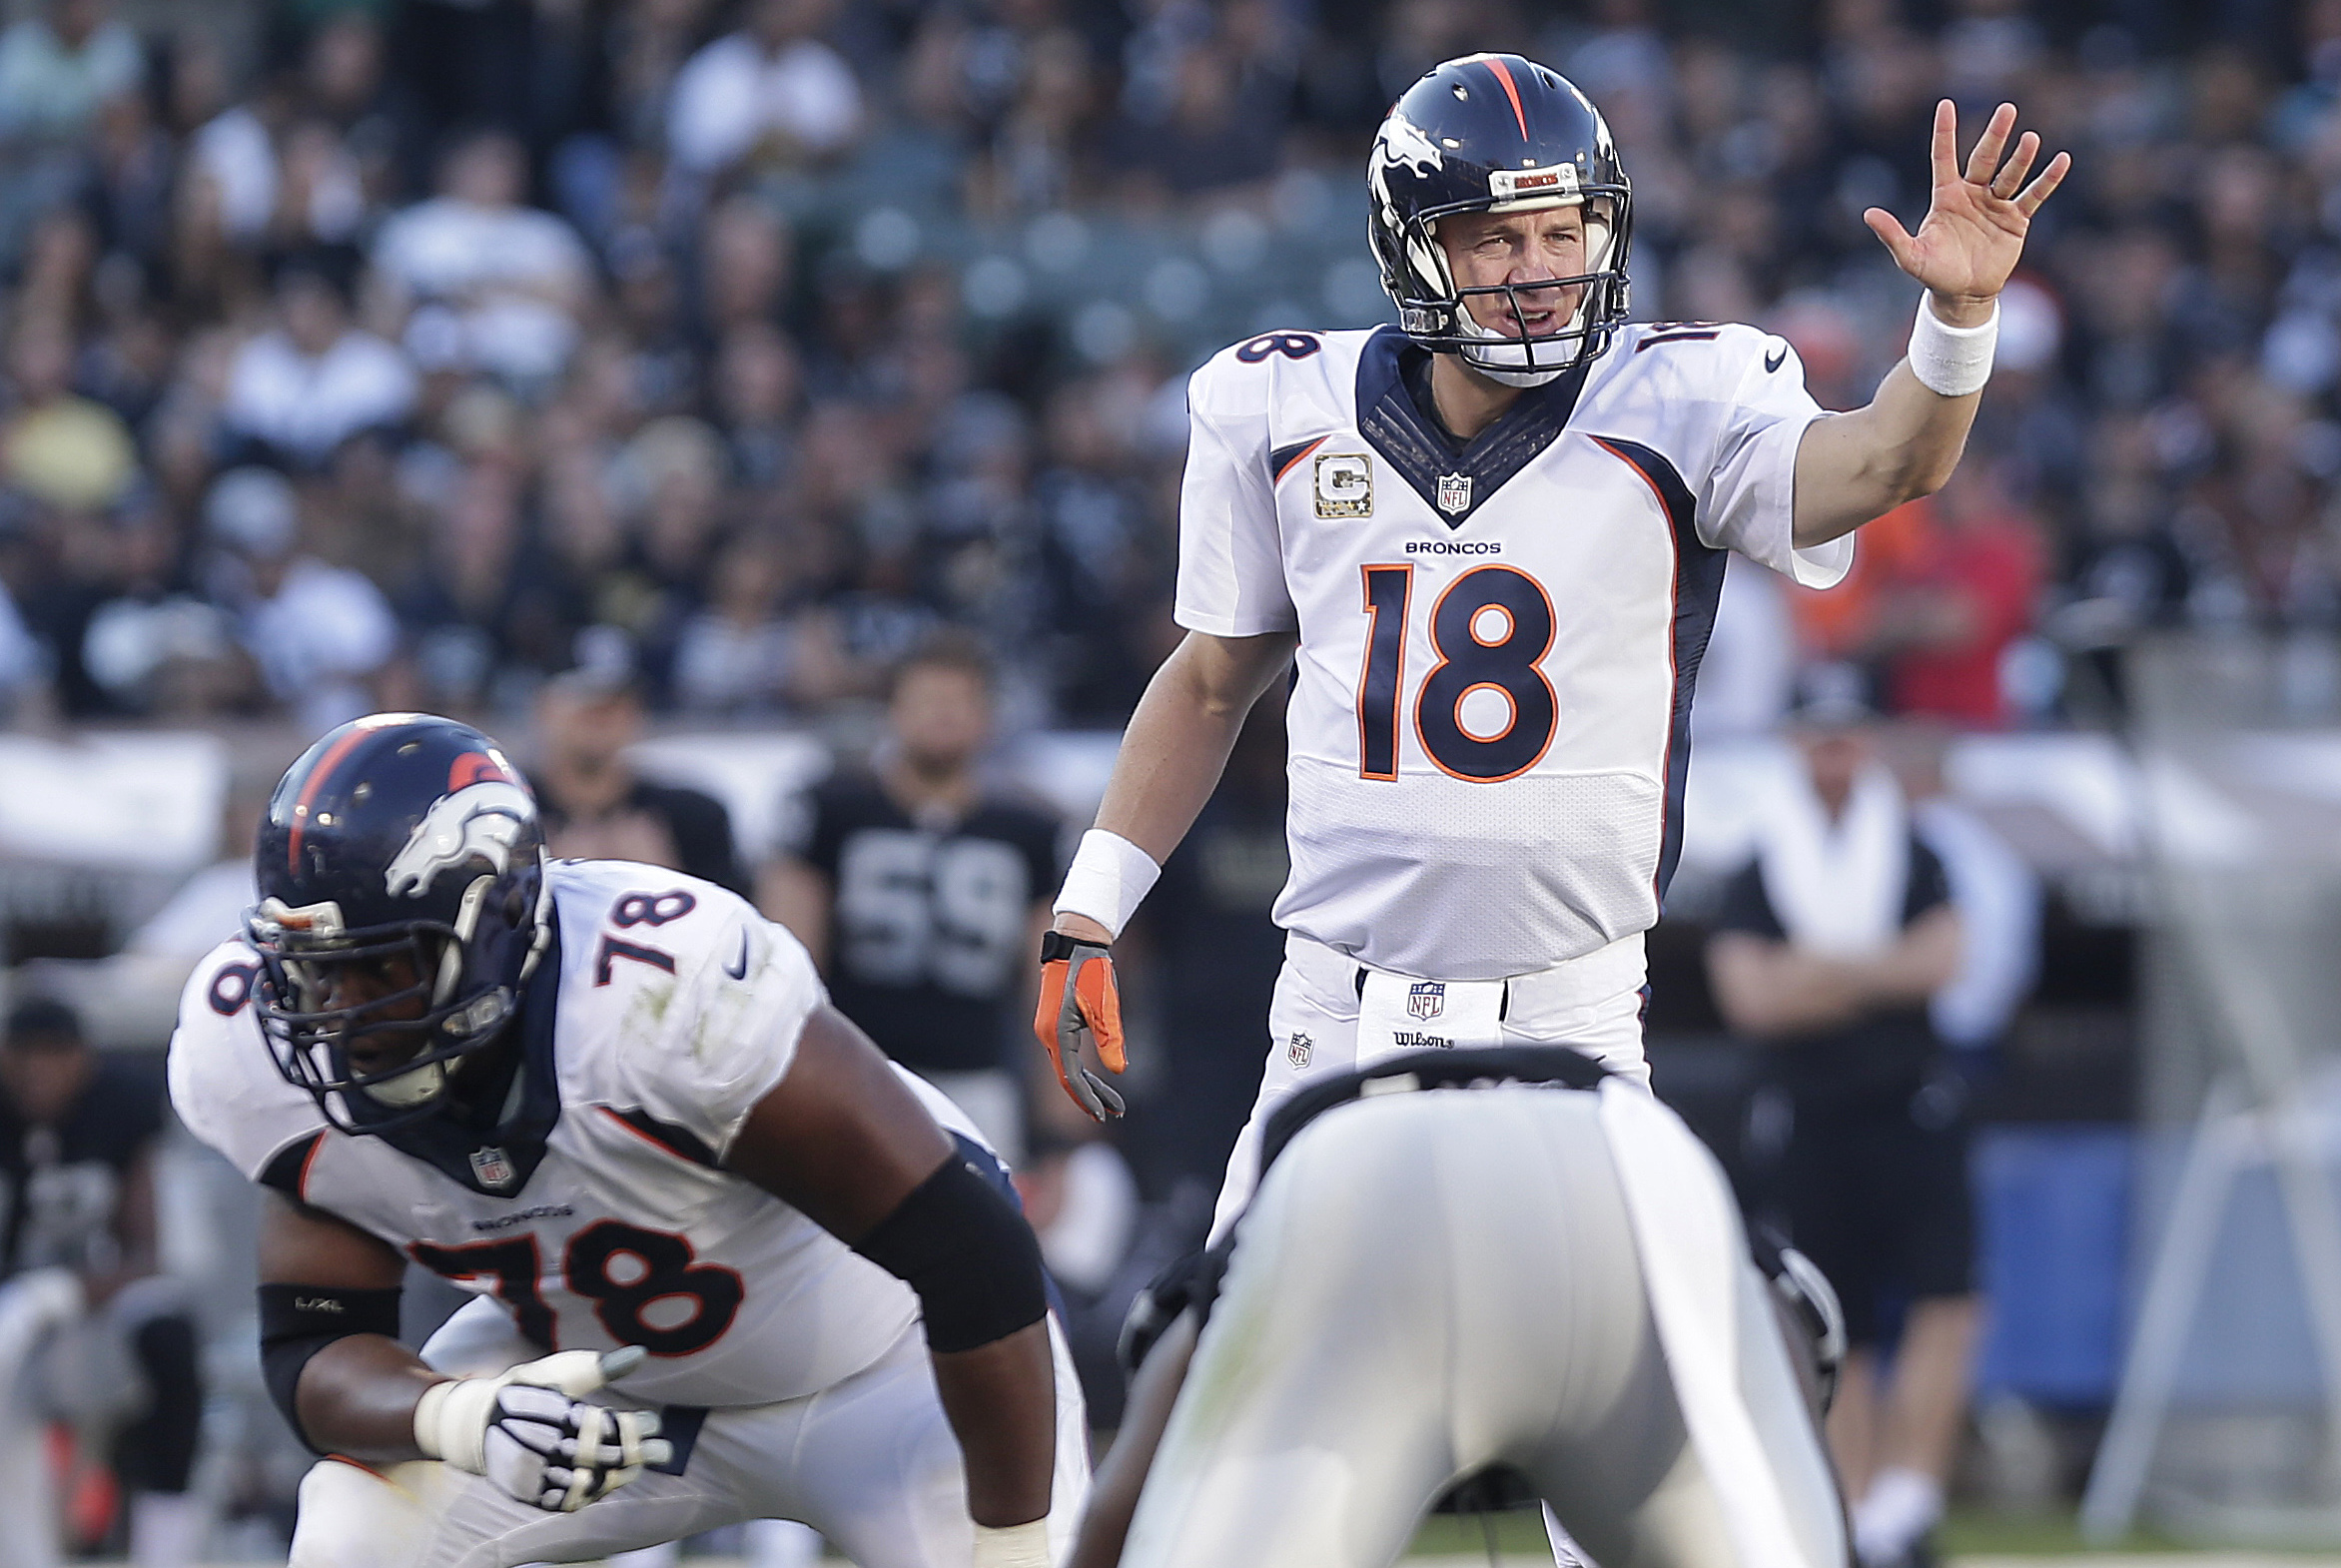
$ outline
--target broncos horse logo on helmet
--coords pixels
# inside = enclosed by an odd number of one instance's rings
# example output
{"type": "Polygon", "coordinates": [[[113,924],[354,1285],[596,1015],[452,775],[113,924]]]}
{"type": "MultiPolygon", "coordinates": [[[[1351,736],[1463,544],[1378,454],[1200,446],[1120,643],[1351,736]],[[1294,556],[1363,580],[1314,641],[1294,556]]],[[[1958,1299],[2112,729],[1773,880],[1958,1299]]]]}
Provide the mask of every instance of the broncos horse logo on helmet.
{"type": "Polygon", "coordinates": [[[1630,312],[1631,189],[1602,116],[1577,88],[1555,72],[1513,54],[1483,54],[1447,61],[1418,80],[1388,112],[1368,163],[1369,233],[1385,290],[1399,309],[1401,330],[1423,349],[1458,354],[1470,367],[1508,386],[1538,386],[1603,353],[1630,312]],[[1579,206],[1585,222],[1588,271],[1576,277],[1459,289],[1435,235],[1441,219],[1468,212],[1508,214],[1579,206]],[[1577,310],[1553,332],[1511,338],[1484,327],[1470,315],[1470,296],[1505,296],[1517,315],[1520,291],[1581,287],[1577,310]]]}
{"type": "Polygon", "coordinates": [[[271,801],[255,851],[261,901],[246,919],[246,936],[262,961],[254,989],[264,1033],[282,1076],[312,1095],[332,1124],[350,1132],[385,1133],[433,1112],[445,1098],[460,1062],[495,1045],[514,1013],[520,989],[545,951],[551,932],[542,830],[532,794],[492,741],[468,726],[430,715],[391,713],[358,719],[324,736],[285,774],[271,801]]]}

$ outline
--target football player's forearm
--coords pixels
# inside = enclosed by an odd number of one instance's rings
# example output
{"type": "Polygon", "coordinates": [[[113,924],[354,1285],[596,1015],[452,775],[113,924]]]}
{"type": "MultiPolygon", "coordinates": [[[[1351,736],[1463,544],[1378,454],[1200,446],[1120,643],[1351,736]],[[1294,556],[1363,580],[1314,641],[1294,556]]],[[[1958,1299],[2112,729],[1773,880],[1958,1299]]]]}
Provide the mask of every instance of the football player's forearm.
{"type": "Polygon", "coordinates": [[[1253,703],[1290,660],[1295,638],[1285,634],[1225,639],[1191,632],[1155,673],[1128,726],[1095,825],[1129,840],[1161,864],[1175,849],[1216,786],[1234,742],[1253,703]]]}
{"type": "Polygon", "coordinates": [[[1121,1557],[1138,1501],[1181,1386],[1200,1331],[1199,1314],[1190,1309],[1176,1317],[1146,1357],[1133,1383],[1124,1421],[1097,1472],[1071,1554],[1063,1568],[1115,1568],[1121,1557]]]}
{"type": "Polygon", "coordinates": [[[1049,1513],[1055,1464],[1056,1418],[1055,1367],[1045,1319],[998,1340],[966,1350],[933,1353],[932,1359],[942,1406],[962,1448],[970,1516],[977,1524],[998,1528],[1027,1523],[1049,1513]]]}
{"type": "Polygon", "coordinates": [[[1889,373],[1869,406],[1843,414],[1813,420],[1800,443],[1795,469],[1794,542],[1808,549],[1840,536],[1902,504],[1941,488],[1957,464],[1982,394],[1944,397],[1921,384],[1905,360],[1889,373]]]}
{"type": "Polygon", "coordinates": [[[301,1371],[296,1401],[303,1433],[314,1448],[370,1462],[400,1462],[424,1457],[415,1440],[415,1406],[424,1388],[444,1379],[398,1342],[376,1334],[361,1334],[338,1340],[317,1351],[301,1371]]]}

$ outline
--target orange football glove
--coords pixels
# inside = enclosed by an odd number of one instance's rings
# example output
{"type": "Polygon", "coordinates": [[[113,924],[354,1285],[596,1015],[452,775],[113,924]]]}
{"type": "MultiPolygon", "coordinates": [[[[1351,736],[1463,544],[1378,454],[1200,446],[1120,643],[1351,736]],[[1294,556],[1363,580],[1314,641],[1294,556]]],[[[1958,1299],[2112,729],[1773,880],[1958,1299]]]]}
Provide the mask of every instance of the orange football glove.
{"type": "Polygon", "coordinates": [[[1127,1066],[1118,989],[1109,947],[1053,931],[1044,936],[1041,949],[1042,975],[1034,1026],[1036,1036],[1047,1051],[1064,1090],[1092,1119],[1102,1122],[1124,1115],[1125,1102],[1113,1088],[1082,1063],[1082,1046],[1093,1044],[1098,1060],[1111,1072],[1121,1074],[1127,1066]]]}

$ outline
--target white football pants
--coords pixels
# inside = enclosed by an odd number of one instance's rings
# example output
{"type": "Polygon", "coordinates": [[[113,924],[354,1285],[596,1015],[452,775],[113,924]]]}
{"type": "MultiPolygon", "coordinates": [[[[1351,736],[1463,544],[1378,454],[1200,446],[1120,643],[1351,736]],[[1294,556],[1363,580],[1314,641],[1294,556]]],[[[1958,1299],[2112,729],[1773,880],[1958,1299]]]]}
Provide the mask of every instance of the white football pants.
{"type": "MultiPolygon", "coordinates": [[[[381,1472],[343,1460],[322,1460],[304,1478],[289,1568],[490,1568],[596,1559],[760,1517],[808,1523],[862,1568],[968,1568],[974,1555],[961,1452],[944,1416],[922,1334],[914,1324],[876,1365],[800,1400],[710,1410],[680,1475],[649,1473],[572,1514],[547,1513],[510,1497],[489,1482],[434,1461],[414,1461],[381,1472]]],[[[1068,1350],[1052,1316],[1058,1395],[1058,1446],[1049,1531],[1055,1553],[1067,1550],[1089,1486],[1086,1413],[1068,1350]]],[[[444,1371],[495,1371],[542,1353],[514,1337],[500,1304],[483,1297],[458,1311],[424,1349],[424,1358],[444,1371]]]]}
{"type": "MultiPolygon", "coordinates": [[[[1258,1154],[1265,1120],[1300,1084],[1316,1077],[1364,1068],[1392,1053],[1390,1046],[1360,1048],[1359,966],[1344,954],[1295,933],[1287,936],[1285,961],[1272,994],[1268,1022],[1269,1049],[1258,1095],[1231,1154],[1209,1234],[1215,1242],[1242,1211],[1256,1184],[1258,1154]]],[[[1623,1077],[1647,1088],[1649,1074],[1643,1054],[1642,1018],[1646,970],[1640,934],[1579,960],[1504,983],[1507,994],[1497,1037],[1483,1044],[1562,1046],[1580,1050],[1623,1077]]],[[[1424,1022],[1426,1032],[1439,1027],[1436,1019],[1424,1022]]]]}
{"type": "Polygon", "coordinates": [[[1239,1225],[1231,1260],[1136,1512],[1121,1568],[1383,1568],[1403,1552],[1429,1503],[1456,1478],[1499,1460],[1522,1469],[1600,1568],[1839,1568],[1848,1559],[1833,1477],[1720,1171],[1686,1128],[1642,1092],[1615,1083],[1596,1093],[1525,1089],[1382,1095],[1326,1112],[1285,1149],[1239,1225]]]}

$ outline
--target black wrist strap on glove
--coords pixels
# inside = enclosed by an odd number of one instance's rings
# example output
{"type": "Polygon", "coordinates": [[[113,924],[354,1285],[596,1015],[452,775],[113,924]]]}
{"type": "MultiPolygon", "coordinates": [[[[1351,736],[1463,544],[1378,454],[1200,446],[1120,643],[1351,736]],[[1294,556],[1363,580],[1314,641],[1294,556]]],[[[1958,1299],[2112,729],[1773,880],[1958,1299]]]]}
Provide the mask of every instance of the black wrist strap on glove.
{"type": "Polygon", "coordinates": [[[1040,949],[1040,959],[1043,964],[1062,959],[1071,959],[1085,948],[1095,952],[1110,952],[1110,945],[1076,937],[1053,929],[1043,933],[1040,949]]]}

